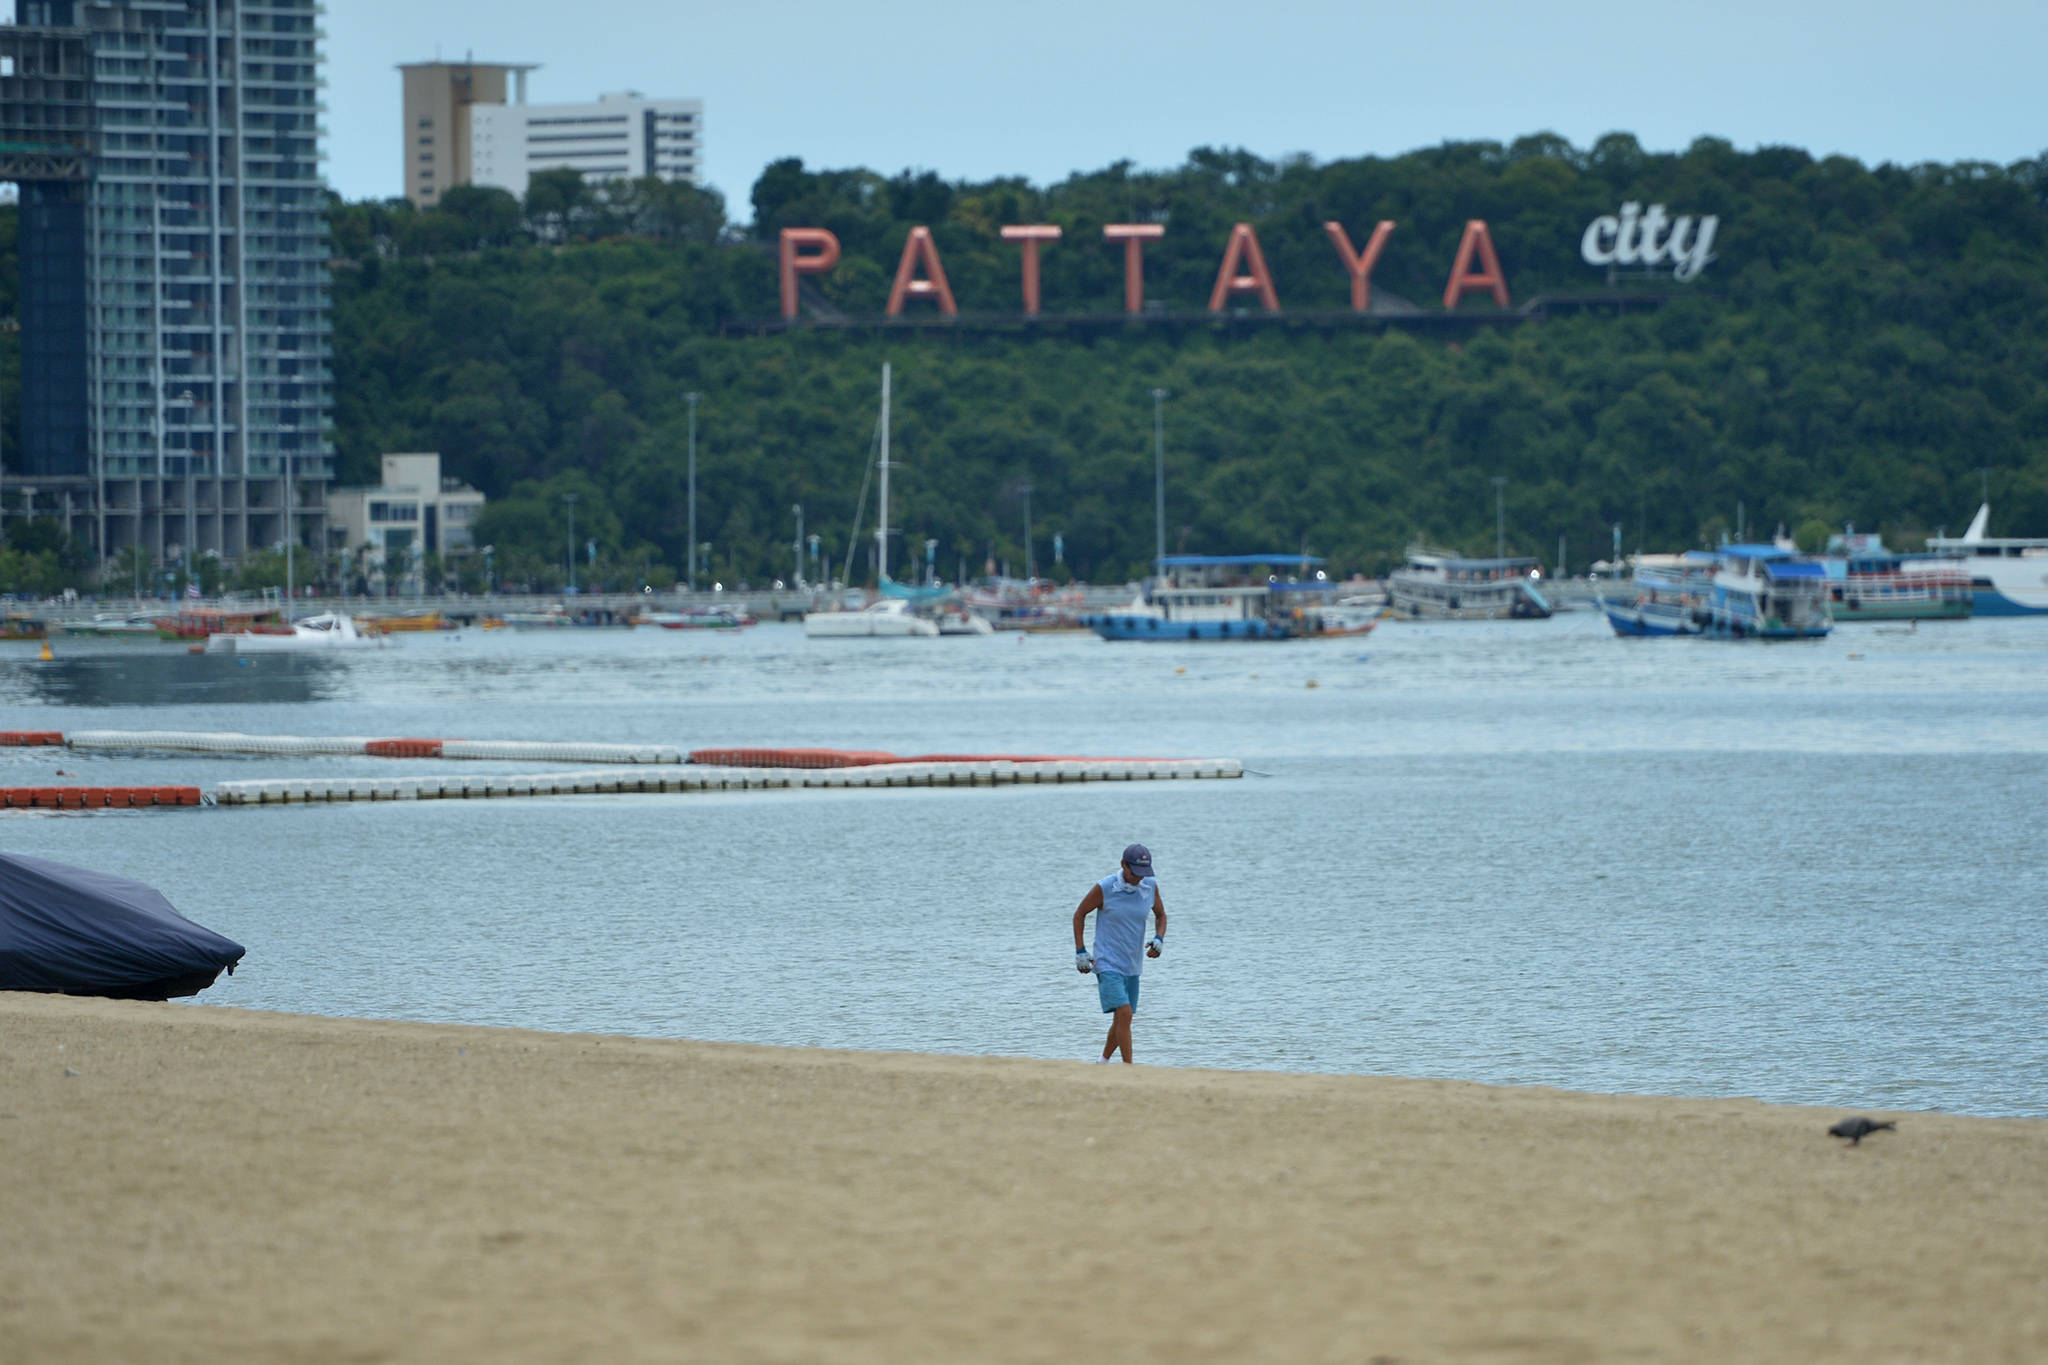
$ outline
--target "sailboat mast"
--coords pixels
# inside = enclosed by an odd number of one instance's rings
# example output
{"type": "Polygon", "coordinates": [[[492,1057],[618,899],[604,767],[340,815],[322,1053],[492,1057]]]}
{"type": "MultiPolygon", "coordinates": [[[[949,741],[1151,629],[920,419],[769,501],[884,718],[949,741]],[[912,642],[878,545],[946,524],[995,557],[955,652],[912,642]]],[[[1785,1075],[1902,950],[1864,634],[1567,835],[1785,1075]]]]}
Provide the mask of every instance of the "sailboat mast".
{"type": "Polygon", "coordinates": [[[879,489],[879,522],[877,531],[879,583],[887,583],[889,519],[890,422],[891,366],[885,361],[882,372],[881,411],[881,429],[878,467],[880,472],[879,489]]]}

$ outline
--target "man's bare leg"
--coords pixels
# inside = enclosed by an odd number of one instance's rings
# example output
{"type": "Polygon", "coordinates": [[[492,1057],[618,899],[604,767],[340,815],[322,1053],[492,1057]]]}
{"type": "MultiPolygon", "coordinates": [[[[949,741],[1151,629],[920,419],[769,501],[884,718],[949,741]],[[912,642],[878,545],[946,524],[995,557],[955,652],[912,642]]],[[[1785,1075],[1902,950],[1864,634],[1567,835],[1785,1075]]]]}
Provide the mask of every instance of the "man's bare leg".
{"type": "Polygon", "coordinates": [[[1134,1011],[1130,1005],[1119,1007],[1113,1012],[1111,1024],[1103,1055],[1106,1059],[1121,1051],[1121,1060],[1128,1065],[1132,1062],[1131,1028],[1134,1011]]]}

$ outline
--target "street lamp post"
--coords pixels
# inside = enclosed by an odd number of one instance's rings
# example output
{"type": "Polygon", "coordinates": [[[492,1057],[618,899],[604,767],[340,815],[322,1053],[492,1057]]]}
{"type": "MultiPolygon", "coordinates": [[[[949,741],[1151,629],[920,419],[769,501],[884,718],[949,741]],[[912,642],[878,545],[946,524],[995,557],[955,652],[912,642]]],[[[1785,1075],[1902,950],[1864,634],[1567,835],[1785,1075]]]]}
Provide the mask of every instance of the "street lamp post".
{"type": "Polygon", "coordinates": [[[1155,387],[1150,390],[1154,400],[1155,418],[1155,573],[1158,561],[1164,559],[1164,490],[1163,467],[1163,401],[1169,392],[1163,388],[1155,387]]]}
{"type": "Polygon", "coordinates": [[[1504,558],[1504,510],[1503,491],[1506,480],[1505,476],[1493,476],[1492,481],[1496,494],[1496,558],[1504,558]]]}
{"type": "Polygon", "coordinates": [[[691,593],[696,590],[697,555],[696,524],[697,507],[696,488],[696,413],[701,394],[695,391],[688,391],[684,395],[688,408],[687,525],[689,551],[686,582],[691,593]]]}
{"type": "Polygon", "coordinates": [[[1021,485],[1024,517],[1024,539],[1026,578],[1027,582],[1036,578],[1030,503],[1033,486],[1027,481],[1021,485]]]}
{"type": "Polygon", "coordinates": [[[576,590],[575,574],[575,559],[574,508],[579,496],[574,493],[562,494],[567,510],[568,590],[572,595],[576,590]]]}

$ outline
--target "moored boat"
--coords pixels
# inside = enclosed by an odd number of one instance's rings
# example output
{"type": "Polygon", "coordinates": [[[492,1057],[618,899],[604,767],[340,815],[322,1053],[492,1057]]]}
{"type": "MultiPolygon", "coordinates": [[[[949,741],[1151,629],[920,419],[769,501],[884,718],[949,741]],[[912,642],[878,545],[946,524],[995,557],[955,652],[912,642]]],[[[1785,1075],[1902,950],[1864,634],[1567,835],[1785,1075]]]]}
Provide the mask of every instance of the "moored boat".
{"type": "Polygon", "coordinates": [[[1962,537],[1929,537],[1926,543],[1929,553],[1958,561],[1971,580],[1974,612],[1979,615],[2048,615],[2048,538],[1990,537],[1988,531],[1989,504],[1982,505],[1962,537]]]}
{"type": "Polygon", "coordinates": [[[936,621],[917,614],[908,600],[900,598],[885,598],[857,610],[823,611],[806,613],[803,619],[805,633],[808,638],[866,638],[937,637],[941,632],[936,621]]]}
{"type": "Polygon", "coordinates": [[[1924,555],[1902,555],[1886,551],[1879,536],[1849,532],[1830,540],[1829,551],[1821,560],[1828,576],[1832,617],[1837,622],[1966,618],[1972,614],[1975,596],[1968,571],[1954,558],[1924,555]]]}
{"type": "Polygon", "coordinates": [[[1616,634],[1626,637],[1662,637],[1701,634],[1708,620],[1707,604],[1717,560],[1711,553],[1695,551],[1684,554],[1640,554],[1632,557],[1630,576],[1610,575],[1601,579],[1596,601],[1616,634]]]}
{"type": "Polygon", "coordinates": [[[1776,640],[1822,638],[1832,629],[1826,571],[1819,562],[1778,545],[1747,544],[1724,546],[1718,551],[1702,633],[1712,638],[1776,640]]]}
{"type": "Polygon", "coordinates": [[[237,654],[323,652],[384,647],[392,643],[387,637],[360,632],[354,619],[343,613],[328,612],[315,615],[293,623],[288,634],[249,632],[222,633],[209,636],[202,650],[208,654],[231,653],[237,654]]]}
{"type": "Polygon", "coordinates": [[[186,607],[158,620],[156,629],[162,638],[204,641],[213,635],[224,633],[261,633],[288,634],[281,607],[266,607],[248,611],[232,610],[222,607],[186,607]]]}
{"type": "Polygon", "coordinates": [[[1296,565],[1304,575],[1322,560],[1298,554],[1222,556],[1166,556],[1158,562],[1158,573],[1131,605],[1120,611],[1092,614],[1080,619],[1104,639],[1116,641],[1271,640],[1366,634],[1377,624],[1379,613],[1338,606],[1335,600],[1337,586],[1318,570],[1312,577],[1282,577],[1274,569],[1296,565]]]}
{"type": "Polygon", "coordinates": [[[1537,587],[1540,571],[1537,560],[1525,557],[1474,558],[1422,546],[1411,546],[1402,566],[1389,575],[1388,593],[1394,616],[1405,619],[1543,619],[1552,615],[1553,608],[1537,587]]]}
{"type": "Polygon", "coordinates": [[[678,612],[643,612],[636,618],[638,623],[673,630],[723,630],[742,629],[757,624],[757,618],[744,608],[716,607],[696,607],[678,612]]]}

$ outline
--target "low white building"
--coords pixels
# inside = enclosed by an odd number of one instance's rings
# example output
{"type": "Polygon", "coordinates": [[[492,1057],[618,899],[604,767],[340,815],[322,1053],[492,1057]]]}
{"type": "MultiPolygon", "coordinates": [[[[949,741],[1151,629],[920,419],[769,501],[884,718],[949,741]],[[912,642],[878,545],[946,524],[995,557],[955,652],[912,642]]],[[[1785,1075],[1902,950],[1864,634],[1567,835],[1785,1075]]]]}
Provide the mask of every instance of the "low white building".
{"type": "Polygon", "coordinates": [[[442,475],[439,453],[395,453],[382,456],[382,481],[377,486],[333,488],[327,495],[328,551],[352,555],[367,548],[366,562],[356,568],[374,578],[387,571],[393,578],[410,572],[422,556],[432,554],[445,559],[474,551],[472,528],[486,501],[484,493],[442,475]]]}
{"type": "Polygon", "coordinates": [[[588,182],[649,177],[699,184],[702,176],[703,101],[696,99],[653,99],[629,91],[603,95],[596,102],[572,104],[476,104],[469,109],[469,176],[472,184],[499,186],[523,198],[533,172],[559,168],[577,169],[588,182]]]}

